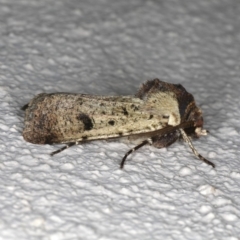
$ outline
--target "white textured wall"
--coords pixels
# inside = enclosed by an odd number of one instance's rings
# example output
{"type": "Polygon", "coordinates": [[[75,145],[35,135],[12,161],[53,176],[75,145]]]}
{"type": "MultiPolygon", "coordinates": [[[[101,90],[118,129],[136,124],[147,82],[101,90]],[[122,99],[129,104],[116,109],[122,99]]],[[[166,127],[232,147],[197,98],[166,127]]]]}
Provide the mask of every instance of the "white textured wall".
{"type": "Polygon", "coordinates": [[[188,0],[184,1],[106,0],[67,0],[1,0],[0,7],[0,184],[0,239],[42,239],[46,240],[87,239],[225,239],[238,240],[240,235],[240,123],[240,106],[239,102],[240,88],[240,31],[240,6],[238,1],[230,0],[188,0]],[[62,91],[97,94],[134,94],[142,82],[156,77],[174,83],[180,83],[195,96],[197,102],[204,110],[205,126],[212,134],[194,142],[197,149],[207,158],[216,164],[216,170],[196,159],[186,144],[179,142],[167,149],[160,150],[147,146],[130,157],[123,171],[119,169],[120,160],[132,144],[101,141],[71,148],[51,158],[48,154],[60,146],[41,146],[28,143],[24,141],[21,134],[24,114],[19,108],[28,102],[36,93],[62,91]]]}

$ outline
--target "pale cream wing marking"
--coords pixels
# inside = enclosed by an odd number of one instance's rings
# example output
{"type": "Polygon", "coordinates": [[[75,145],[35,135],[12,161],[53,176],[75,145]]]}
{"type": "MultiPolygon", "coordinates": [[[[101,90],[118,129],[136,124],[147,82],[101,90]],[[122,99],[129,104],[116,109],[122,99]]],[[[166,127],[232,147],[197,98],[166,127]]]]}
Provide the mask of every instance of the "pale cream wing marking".
{"type": "Polygon", "coordinates": [[[178,103],[174,93],[170,92],[160,92],[153,94],[145,100],[147,101],[142,105],[142,110],[143,108],[145,112],[147,112],[151,113],[155,115],[159,115],[164,117],[168,117],[168,125],[175,126],[179,124],[180,124],[181,120],[178,103]]]}

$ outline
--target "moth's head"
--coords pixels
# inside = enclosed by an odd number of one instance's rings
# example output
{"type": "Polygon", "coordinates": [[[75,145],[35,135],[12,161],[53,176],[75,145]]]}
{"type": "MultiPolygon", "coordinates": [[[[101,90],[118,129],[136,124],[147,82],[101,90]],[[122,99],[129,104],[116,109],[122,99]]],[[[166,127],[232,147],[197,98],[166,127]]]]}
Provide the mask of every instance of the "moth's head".
{"type": "Polygon", "coordinates": [[[189,127],[191,128],[185,129],[185,130],[188,135],[192,135],[194,137],[199,137],[203,135],[207,135],[207,131],[203,129],[203,123],[204,123],[201,109],[199,108],[194,104],[194,107],[192,107],[187,115],[187,117],[186,121],[193,121],[194,123],[194,127],[189,127]]]}

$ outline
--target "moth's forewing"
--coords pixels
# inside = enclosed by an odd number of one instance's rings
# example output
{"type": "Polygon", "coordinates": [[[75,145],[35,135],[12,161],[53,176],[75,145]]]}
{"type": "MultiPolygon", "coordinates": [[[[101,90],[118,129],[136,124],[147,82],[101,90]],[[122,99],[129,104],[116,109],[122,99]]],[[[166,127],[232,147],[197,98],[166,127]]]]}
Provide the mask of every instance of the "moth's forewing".
{"type": "Polygon", "coordinates": [[[95,96],[91,98],[89,95],[70,94],[60,93],[54,94],[41,94],[35,97],[28,105],[25,112],[25,127],[23,133],[24,139],[32,143],[44,144],[61,143],[66,143],[76,141],[88,141],[92,140],[112,138],[153,131],[165,127],[167,122],[161,114],[145,111],[144,106],[145,101],[135,97],[107,97],[95,96]]]}

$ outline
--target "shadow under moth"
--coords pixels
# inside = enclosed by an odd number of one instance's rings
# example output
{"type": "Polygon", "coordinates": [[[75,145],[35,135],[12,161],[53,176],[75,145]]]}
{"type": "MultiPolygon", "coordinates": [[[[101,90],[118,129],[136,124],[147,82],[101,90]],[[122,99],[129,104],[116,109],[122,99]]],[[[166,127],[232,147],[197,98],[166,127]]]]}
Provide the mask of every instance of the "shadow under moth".
{"type": "Polygon", "coordinates": [[[202,110],[196,106],[193,95],[188,93],[182,85],[163,82],[158,79],[154,79],[142,84],[137,93],[132,96],[98,96],[85,94],[63,93],[42,93],[38,95],[22,108],[25,112],[25,127],[23,131],[23,136],[26,141],[36,144],[67,144],[50,155],[54,155],[74,145],[90,141],[104,139],[111,139],[123,137],[130,139],[128,140],[140,139],[141,143],[128,151],[122,159],[120,167],[123,168],[126,158],[133,152],[145,145],[149,144],[159,148],[167,147],[179,139],[183,139],[189,146],[197,158],[210,165],[215,168],[214,164],[199,154],[192,144],[191,137],[199,137],[202,135],[207,135],[207,131],[202,129],[203,125],[202,110]]]}

